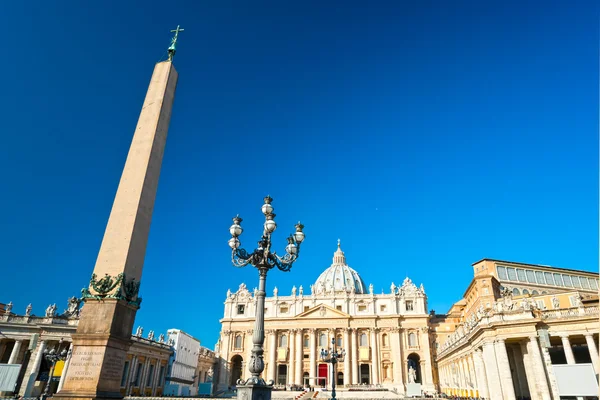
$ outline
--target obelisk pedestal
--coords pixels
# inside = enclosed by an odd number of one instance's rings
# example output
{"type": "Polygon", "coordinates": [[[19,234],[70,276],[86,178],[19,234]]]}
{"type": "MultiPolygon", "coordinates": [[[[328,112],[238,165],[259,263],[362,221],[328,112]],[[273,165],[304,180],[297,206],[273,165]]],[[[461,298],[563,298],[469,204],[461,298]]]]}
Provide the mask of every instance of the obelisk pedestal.
{"type": "Polygon", "coordinates": [[[118,399],[123,397],[119,390],[126,356],[131,340],[131,334],[136,314],[142,300],[138,296],[151,220],[178,75],[171,61],[156,64],[133,138],[115,198],[89,287],[81,291],[85,302],[76,332],[73,336],[73,347],[71,359],[62,388],[54,397],[58,399],[118,399]]]}

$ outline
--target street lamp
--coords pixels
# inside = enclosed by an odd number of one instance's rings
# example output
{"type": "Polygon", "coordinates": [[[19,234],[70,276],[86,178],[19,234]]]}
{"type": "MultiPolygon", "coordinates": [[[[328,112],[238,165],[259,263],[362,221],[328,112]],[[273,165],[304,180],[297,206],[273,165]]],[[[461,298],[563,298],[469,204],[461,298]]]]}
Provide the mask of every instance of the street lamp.
{"type": "Polygon", "coordinates": [[[63,342],[62,337],[59,342],[57,347],[50,350],[46,349],[44,351],[44,357],[51,365],[47,383],[42,396],[42,400],[44,400],[50,396],[50,388],[51,382],[55,367],[56,362],[60,360],[65,360],[67,356],[67,349],[64,349],[59,353],[60,348],[63,342]]]}
{"type": "Polygon", "coordinates": [[[304,226],[299,222],[295,225],[296,231],[287,238],[286,254],[282,257],[271,251],[271,236],[277,227],[275,223],[271,196],[266,196],[261,210],[265,217],[262,236],[256,249],[250,253],[240,247],[241,243],[239,238],[243,231],[241,225],[242,219],[239,215],[233,218],[233,224],[230,228],[231,238],[228,242],[232,250],[232,264],[236,267],[244,267],[249,264],[258,269],[259,273],[259,284],[256,296],[256,309],[253,342],[249,364],[250,378],[245,381],[240,380],[235,384],[238,384],[238,397],[252,399],[261,397],[265,400],[270,400],[273,382],[266,383],[260,376],[264,369],[263,353],[264,335],[264,309],[267,271],[275,267],[285,272],[290,271],[293,263],[297,260],[300,250],[300,246],[305,237],[303,230],[304,226]]]}
{"type": "Polygon", "coordinates": [[[339,351],[336,348],[335,338],[332,338],[331,342],[332,346],[329,350],[321,349],[320,357],[323,362],[332,364],[332,376],[331,380],[332,390],[332,400],[336,399],[335,385],[336,373],[336,366],[338,362],[343,362],[346,354],[345,350],[340,348],[339,351]]]}

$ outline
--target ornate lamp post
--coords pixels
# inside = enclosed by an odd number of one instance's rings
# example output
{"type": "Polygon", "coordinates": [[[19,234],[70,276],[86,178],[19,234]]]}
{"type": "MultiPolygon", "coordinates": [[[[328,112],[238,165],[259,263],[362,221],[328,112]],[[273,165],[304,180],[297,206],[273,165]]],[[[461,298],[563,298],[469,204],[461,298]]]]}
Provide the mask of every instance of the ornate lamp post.
{"type": "Polygon", "coordinates": [[[265,218],[263,234],[256,249],[251,253],[241,248],[239,237],[243,231],[240,225],[242,221],[239,215],[233,218],[233,224],[230,228],[231,238],[228,243],[232,250],[232,264],[236,267],[244,267],[249,264],[258,269],[259,273],[259,284],[257,294],[255,321],[253,336],[253,346],[249,363],[250,378],[245,381],[239,380],[237,384],[239,398],[245,400],[270,400],[273,381],[267,383],[260,376],[264,369],[263,353],[264,335],[264,309],[267,271],[275,267],[285,272],[290,271],[293,263],[297,260],[301,244],[304,240],[303,225],[299,222],[295,225],[296,231],[287,238],[286,254],[282,257],[271,251],[271,236],[277,226],[274,220],[275,216],[271,203],[273,199],[267,195],[261,208],[265,218]]]}
{"type": "Polygon", "coordinates": [[[46,349],[44,351],[44,356],[51,365],[47,383],[45,387],[44,392],[42,396],[42,400],[44,400],[50,396],[51,392],[50,388],[51,384],[52,377],[54,372],[56,362],[60,360],[65,360],[67,356],[67,349],[64,349],[59,353],[60,348],[64,340],[61,338],[57,347],[50,350],[46,349]]]}
{"type": "Polygon", "coordinates": [[[340,348],[339,351],[336,349],[335,338],[332,338],[331,342],[332,346],[329,350],[321,349],[320,357],[323,362],[332,364],[332,376],[331,380],[332,390],[332,400],[336,399],[335,385],[336,375],[336,366],[338,362],[343,362],[345,357],[345,350],[340,348]]]}

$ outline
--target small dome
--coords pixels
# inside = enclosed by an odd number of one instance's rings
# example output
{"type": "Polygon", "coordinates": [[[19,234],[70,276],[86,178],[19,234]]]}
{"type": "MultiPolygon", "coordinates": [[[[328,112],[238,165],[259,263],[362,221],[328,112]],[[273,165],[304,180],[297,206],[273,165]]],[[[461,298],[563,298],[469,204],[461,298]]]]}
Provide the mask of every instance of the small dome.
{"type": "Polygon", "coordinates": [[[318,278],[312,288],[312,292],[316,294],[322,294],[336,292],[343,292],[361,294],[366,293],[366,288],[362,279],[355,270],[349,267],[346,263],[346,259],[344,253],[341,249],[339,239],[338,242],[338,247],[333,257],[333,264],[323,272],[318,278]]]}

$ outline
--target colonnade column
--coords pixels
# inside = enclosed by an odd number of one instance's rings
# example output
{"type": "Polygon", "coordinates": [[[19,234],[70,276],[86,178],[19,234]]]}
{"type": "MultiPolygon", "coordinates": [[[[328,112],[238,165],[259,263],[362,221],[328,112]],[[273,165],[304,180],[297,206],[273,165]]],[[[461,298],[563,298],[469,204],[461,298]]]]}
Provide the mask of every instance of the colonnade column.
{"type": "Polygon", "coordinates": [[[542,400],[550,400],[552,399],[547,381],[543,358],[541,354],[536,335],[532,335],[526,348],[531,355],[531,359],[534,376],[532,378],[535,382],[535,386],[542,400]]]}
{"type": "Polygon", "coordinates": [[[592,362],[596,374],[600,373],[599,372],[598,358],[599,358],[598,352],[595,341],[593,337],[593,334],[589,333],[586,333],[585,336],[586,341],[592,362]]]}
{"type": "Polygon", "coordinates": [[[433,390],[433,381],[432,364],[430,347],[429,338],[429,327],[423,327],[420,331],[420,348],[423,349],[423,353],[425,356],[423,359],[422,377],[422,381],[429,386],[430,387],[426,389],[433,390]]]}
{"type": "Polygon", "coordinates": [[[390,338],[392,346],[391,346],[393,357],[393,380],[394,384],[402,384],[402,359],[400,347],[400,328],[396,327],[391,329],[391,333],[390,338]]]}
{"type": "MultiPolygon", "coordinates": [[[[316,377],[316,344],[317,346],[316,339],[316,329],[312,328],[309,329],[310,337],[310,356],[309,360],[310,366],[310,370],[309,374],[311,378],[316,377]]],[[[315,386],[317,382],[313,378],[313,382],[310,382],[311,386],[315,386]]]]}
{"type": "Polygon", "coordinates": [[[482,353],[481,349],[476,349],[474,353],[474,357],[473,361],[476,378],[477,389],[479,393],[479,397],[488,398],[489,394],[486,376],[486,372],[484,366],[482,353]]]}
{"type": "Polygon", "coordinates": [[[289,334],[289,359],[287,375],[287,380],[288,384],[293,384],[295,375],[295,341],[296,329],[290,329],[289,334]]]}
{"type": "Polygon", "coordinates": [[[8,362],[8,364],[16,364],[17,362],[18,355],[21,348],[22,340],[16,340],[9,359],[8,362]]]}
{"type": "Polygon", "coordinates": [[[566,358],[567,364],[575,364],[575,359],[572,350],[568,335],[561,335],[561,339],[564,351],[566,358]]]}
{"type": "Polygon", "coordinates": [[[302,329],[298,329],[296,333],[296,354],[295,358],[296,362],[295,371],[295,380],[294,378],[296,384],[303,384],[302,379],[303,361],[303,333],[302,329]]]}
{"type": "Polygon", "coordinates": [[[63,369],[57,389],[57,393],[58,392],[63,388],[65,378],[67,374],[71,359],[73,345],[71,342],[67,353],[67,357],[64,363],[63,369]]]}
{"type": "Polygon", "coordinates": [[[46,348],[47,343],[44,339],[38,346],[35,358],[33,363],[32,368],[27,379],[24,379],[25,385],[22,385],[21,393],[23,397],[31,397],[31,393],[35,383],[36,378],[38,374],[42,359],[43,353],[46,348]]]}
{"type": "Polygon", "coordinates": [[[349,385],[351,381],[351,371],[350,367],[351,359],[350,328],[345,328],[344,332],[343,347],[345,348],[346,354],[344,362],[344,385],[349,385]]]}
{"type": "Polygon", "coordinates": [[[502,389],[502,386],[500,382],[500,377],[496,360],[496,354],[493,342],[490,341],[483,344],[483,359],[487,376],[488,389],[489,393],[489,398],[492,400],[504,400],[502,389]]]}
{"type": "Polygon", "coordinates": [[[276,371],[277,367],[276,363],[277,355],[277,330],[271,330],[269,338],[270,343],[269,356],[269,380],[276,381],[276,371]]]}
{"type": "Polygon", "coordinates": [[[371,353],[372,367],[372,384],[380,384],[379,375],[379,367],[378,340],[378,335],[377,333],[379,329],[377,328],[371,328],[371,349],[372,355],[371,353]]]}
{"type": "Polygon", "coordinates": [[[507,352],[504,339],[497,339],[495,344],[496,356],[499,370],[500,374],[500,378],[503,389],[504,399],[509,400],[516,400],[516,397],[514,389],[510,366],[507,352]]]}
{"type": "Polygon", "coordinates": [[[129,372],[129,376],[127,377],[126,384],[126,395],[130,395],[131,393],[132,385],[134,377],[135,370],[137,367],[137,355],[133,355],[132,359],[130,363],[129,372]]]}
{"type": "Polygon", "coordinates": [[[352,380],[351,381],[353,385],[359,384],[358,360],[358,345],[357,332],[356,328],[352,328],[351,333],[351,368],[352,372],[351,376],[352,380]]]}

